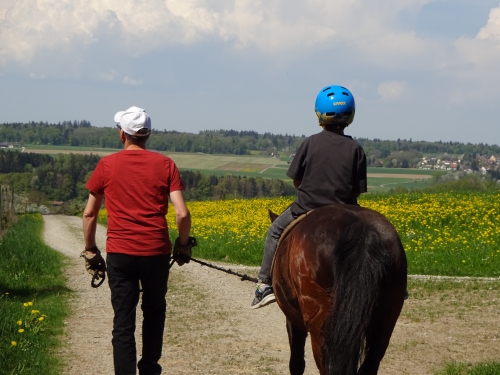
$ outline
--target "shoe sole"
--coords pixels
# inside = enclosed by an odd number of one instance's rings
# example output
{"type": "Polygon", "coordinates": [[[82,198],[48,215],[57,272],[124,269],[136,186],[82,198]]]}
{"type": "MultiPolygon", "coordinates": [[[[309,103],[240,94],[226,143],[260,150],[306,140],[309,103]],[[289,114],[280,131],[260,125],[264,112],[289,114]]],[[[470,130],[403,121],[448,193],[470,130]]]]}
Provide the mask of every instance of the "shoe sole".
{"type": "Polygon", "coordinates": [[[265,297],[257,304],[253,306],[251,306],[252,309],[256,309],[262,307],[263,307],[271,303],[275,302],[275,296],[276,295],[272,294],[265,297]]]}

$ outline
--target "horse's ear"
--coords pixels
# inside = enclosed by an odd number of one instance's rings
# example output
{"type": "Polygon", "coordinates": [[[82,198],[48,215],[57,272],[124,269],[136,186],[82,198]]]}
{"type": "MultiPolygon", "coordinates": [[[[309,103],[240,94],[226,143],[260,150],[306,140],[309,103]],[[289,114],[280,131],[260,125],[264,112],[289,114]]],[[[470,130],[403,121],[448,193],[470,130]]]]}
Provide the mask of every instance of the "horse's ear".
{"type": "Polygon", "coordinates": [[[279,215],[275,213],[268,209],[268,212],[271,222],[274,222],[279,216],[279,215]]]}

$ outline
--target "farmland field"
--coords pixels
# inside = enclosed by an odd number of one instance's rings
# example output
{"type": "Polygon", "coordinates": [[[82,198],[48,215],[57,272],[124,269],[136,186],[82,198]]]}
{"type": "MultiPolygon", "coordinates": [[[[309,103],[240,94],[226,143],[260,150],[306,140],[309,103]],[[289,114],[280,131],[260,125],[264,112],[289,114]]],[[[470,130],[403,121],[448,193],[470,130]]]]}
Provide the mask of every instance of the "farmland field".
{"type": "MultiPolygon", "coordinates": [[[[197,153],[161,152],[173,159],[181,170],[198,171],[203,174],[221,176],[230,175],[252,177],[261,177],[267,179],[278,179],[292,183],[286,175],[288,168],[287,161],[276,158],[253,155],[217,155],[197,153]]],[[[436,172],[430,170],[383,168],[372,168],[368,167],[368,180],[369,192],[378,193],[386,192],[392,188],[400,186],[409,189],[421,189],[430,186],[429,178],[436,172]]],[[[25,152],[43,153],[53,155],[60,153],[96,154],[100,156],[104,156],[120,151],[116,149],[63,146],[33,145],[26,145],[25,152]]]]}

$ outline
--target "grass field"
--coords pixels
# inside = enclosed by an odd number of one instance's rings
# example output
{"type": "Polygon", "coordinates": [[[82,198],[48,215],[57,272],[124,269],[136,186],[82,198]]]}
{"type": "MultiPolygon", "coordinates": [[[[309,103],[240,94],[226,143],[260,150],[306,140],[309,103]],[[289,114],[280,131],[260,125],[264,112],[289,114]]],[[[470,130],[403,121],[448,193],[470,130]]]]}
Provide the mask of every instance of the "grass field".
{"type": "Polygon", "coordinates": [[[0,375],[19,375],[59,374],[63,363],[54,355],[63,327],[63,321],[68,313],[68,292],[62,272],[64,257],[44,244],[41,235],[43,227],[43,221],[40,214],[19,216],[19,222],[12,227],[3,235],[0,245],[0,312],[0,375]]]}

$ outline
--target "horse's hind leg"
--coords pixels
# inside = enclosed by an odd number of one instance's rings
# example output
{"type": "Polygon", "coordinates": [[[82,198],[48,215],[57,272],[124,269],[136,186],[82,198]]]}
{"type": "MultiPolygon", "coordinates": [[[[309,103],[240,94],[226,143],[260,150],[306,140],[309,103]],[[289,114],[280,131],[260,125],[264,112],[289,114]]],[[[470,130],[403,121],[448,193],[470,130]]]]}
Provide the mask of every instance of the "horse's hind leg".
{"type": "Polygon", "coordinates": [[[290,349],[290,354],[289,369],[291,375],[303,375],[305,368],[305,345],[306,341],[307,333],[297,327],[298,326],[293,325],[288,318],[286,323],[289,341],[290,349]]]}
{"type": "Polygon", "coordinates": [[[358,375],[377,375],[380,363],[389,345],[390,339],[400,313],[402,305],[402,298],[401,300],[401,304],[392,302],[392,309],[386,309],[378,314],[378,319],[372,320],[372,326],[366,340],[367,352],[364,360],[358,372],[358,375]]]}

